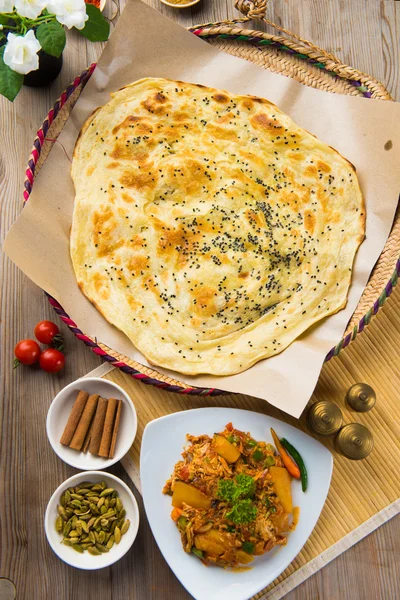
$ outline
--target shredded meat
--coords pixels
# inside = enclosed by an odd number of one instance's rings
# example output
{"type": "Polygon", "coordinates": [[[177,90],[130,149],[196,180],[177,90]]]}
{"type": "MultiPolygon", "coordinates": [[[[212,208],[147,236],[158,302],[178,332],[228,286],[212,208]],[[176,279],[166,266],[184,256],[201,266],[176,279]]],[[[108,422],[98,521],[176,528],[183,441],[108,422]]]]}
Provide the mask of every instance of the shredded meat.
{"type": "Polygon", "coordinates": [[[193,552],[206,564],[212,564],[225,567],[233,567],[252,560],[252,555],[259,555],[269,551],[276,546],[286,544],[287,538],[282,529],[282,523],[289,523],[288,516],[285,512],[276,493],[269,471],[271,465],[283,467],[282,461],[272,445],[255,441],[250,434],[235,429],[229,423],[225,430],[215,435],[226,439],[233,448],[237,460],[230,460],[224,452],[219,451],[214,439],[206,435],[197,436],[187,435],[188,444],[182,454],[183,460],[177,461],[170,479],[166,483],[163,490],[165,494],[173,495],[176,482],[182,482],[197,490],[210,499],[208,508],[195,508],[183,501],[181,507],[174,509],[172,515],[180,532],[183,547],[186,552],[193,552]],[[232,503],[219,495],[219,484],[221,480],[231,480],[235,482],[238,474],[250,476],[254,482],[251,497],[252,506],[256,508],[256,517],[246,522],[236,522],[228,515],[232,509],[232,503]]]}

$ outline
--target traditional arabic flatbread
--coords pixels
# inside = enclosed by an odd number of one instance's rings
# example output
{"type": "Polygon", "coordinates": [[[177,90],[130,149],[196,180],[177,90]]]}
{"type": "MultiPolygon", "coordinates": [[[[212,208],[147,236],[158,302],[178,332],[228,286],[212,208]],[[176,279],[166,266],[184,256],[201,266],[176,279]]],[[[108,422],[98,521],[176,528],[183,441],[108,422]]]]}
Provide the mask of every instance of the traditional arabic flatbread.
{"type": "Polygon", "coordinates": [[[195,84],[148,78],[136,82],[113,94],[109,103],[95,111],[84,126],[75,148],[72,171],[76,192],[71,239],[71,256],[79,287],[110,323],[122,330],[150,362],[182,373],[228,375],[243,371],[260,360],[281,352],[312,324],[345,307],[355,253],[364,237],[365,207],[354,167],[340,154],[297,125],[266,99],[236,95],[195,84]]]}

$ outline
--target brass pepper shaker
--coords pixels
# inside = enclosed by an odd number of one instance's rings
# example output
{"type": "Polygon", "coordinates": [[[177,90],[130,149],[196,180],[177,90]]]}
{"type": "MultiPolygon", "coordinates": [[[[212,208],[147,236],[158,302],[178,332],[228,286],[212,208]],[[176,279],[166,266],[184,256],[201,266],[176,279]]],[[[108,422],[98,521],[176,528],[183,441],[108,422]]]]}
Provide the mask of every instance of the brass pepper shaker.
{"type": "Polygon", "coordinates": [[[372,387],[367,384],[363,383],[357,383],[352,386],[348,391],[346,395],[346,401],[351,408],[356,411],[361,412],[367,412],[373,408],[376,402],[376,396],[375,392],[372,387]]]}
{"type": "Polygon", "coordinates": [[[358,423],[351,423],[342,427],[336,437],[335,442],[337,450],[351,460],[359,460],[367,457],[373,449],[374,443],[373,437],[370,431],[364,426],[358,423]]]}
{"type": "Polygon", "coordinates": [[[338,432],[342,425],[343,419],[342,413],[339,407],[331,401],[319,401],[311,406],[307,414],[307,420],[309,428],[315,433],[324,436],[329,436],[338,432]]]}

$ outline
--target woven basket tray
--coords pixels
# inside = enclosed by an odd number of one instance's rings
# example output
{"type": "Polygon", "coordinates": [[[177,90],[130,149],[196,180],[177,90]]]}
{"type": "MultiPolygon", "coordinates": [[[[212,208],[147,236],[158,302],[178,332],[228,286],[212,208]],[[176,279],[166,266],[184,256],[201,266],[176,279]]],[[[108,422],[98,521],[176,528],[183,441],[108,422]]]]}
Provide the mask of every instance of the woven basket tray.
{"type": "MultiPolygon", "coordinates": [[[[228,53],[250,61],[264,68],[290,77],[306,85],[328,91],[384,100],[392,100],[386,88],[373,78],[340,62],[337,58],[296,35],[272,23],[265,18],[266,0],[251,2],[247,0],[237,0],[235,5],[245,16],[234,21],[196,26],[188,29],[194,34],[228,53]],[[259,18],[284,33],[284,37],[236,26],[255,18],[259,18]]],[[[342,339],[327,355],[326,360],[330,359],[348,345],[369,323],[396,285],[400,271],[400,211],[398,208],[390,235],[342,339]]],[[[56,300],[49,297],[50,304],[75,335],[106,361],[144,383],[184,394],[220,395],[224,391],[216,389],[191,387],[132,360],[118,353],[82,332],[79,327],[65,312],[56,300]]],[[[35,139],[26,174],[24,201],[29,199],[35,177],[46,159],[54,142],[65,124],[73,107],[96,65],[92,63],[63,93],[47,116],[35,139]]]]}

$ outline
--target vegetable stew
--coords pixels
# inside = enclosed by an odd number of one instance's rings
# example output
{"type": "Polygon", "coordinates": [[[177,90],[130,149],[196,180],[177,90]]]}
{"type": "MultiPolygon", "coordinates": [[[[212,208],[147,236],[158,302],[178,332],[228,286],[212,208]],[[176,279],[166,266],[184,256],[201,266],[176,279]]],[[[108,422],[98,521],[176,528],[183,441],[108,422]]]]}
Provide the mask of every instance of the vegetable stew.
{"type": "Polygon", "coordinates": [[[183,549],[197,557],[204,563],[225,567],[235,567],[252,562],[255,555],[262,555],[277,546],[287,544],[287,534],[290,530],[292,507],[291,478],[284,462],[274,446],[265,442],[254,440],[250,434],[237,430],[229,423],[224,430],[211,437],[207,435],[194,436],[187,434],[188,444],[182,454],[183,459],[176,464],[172,475],[164,487],[163,493],[171,495],[173,509],[171,515],[180,533],[183,549]]]}

